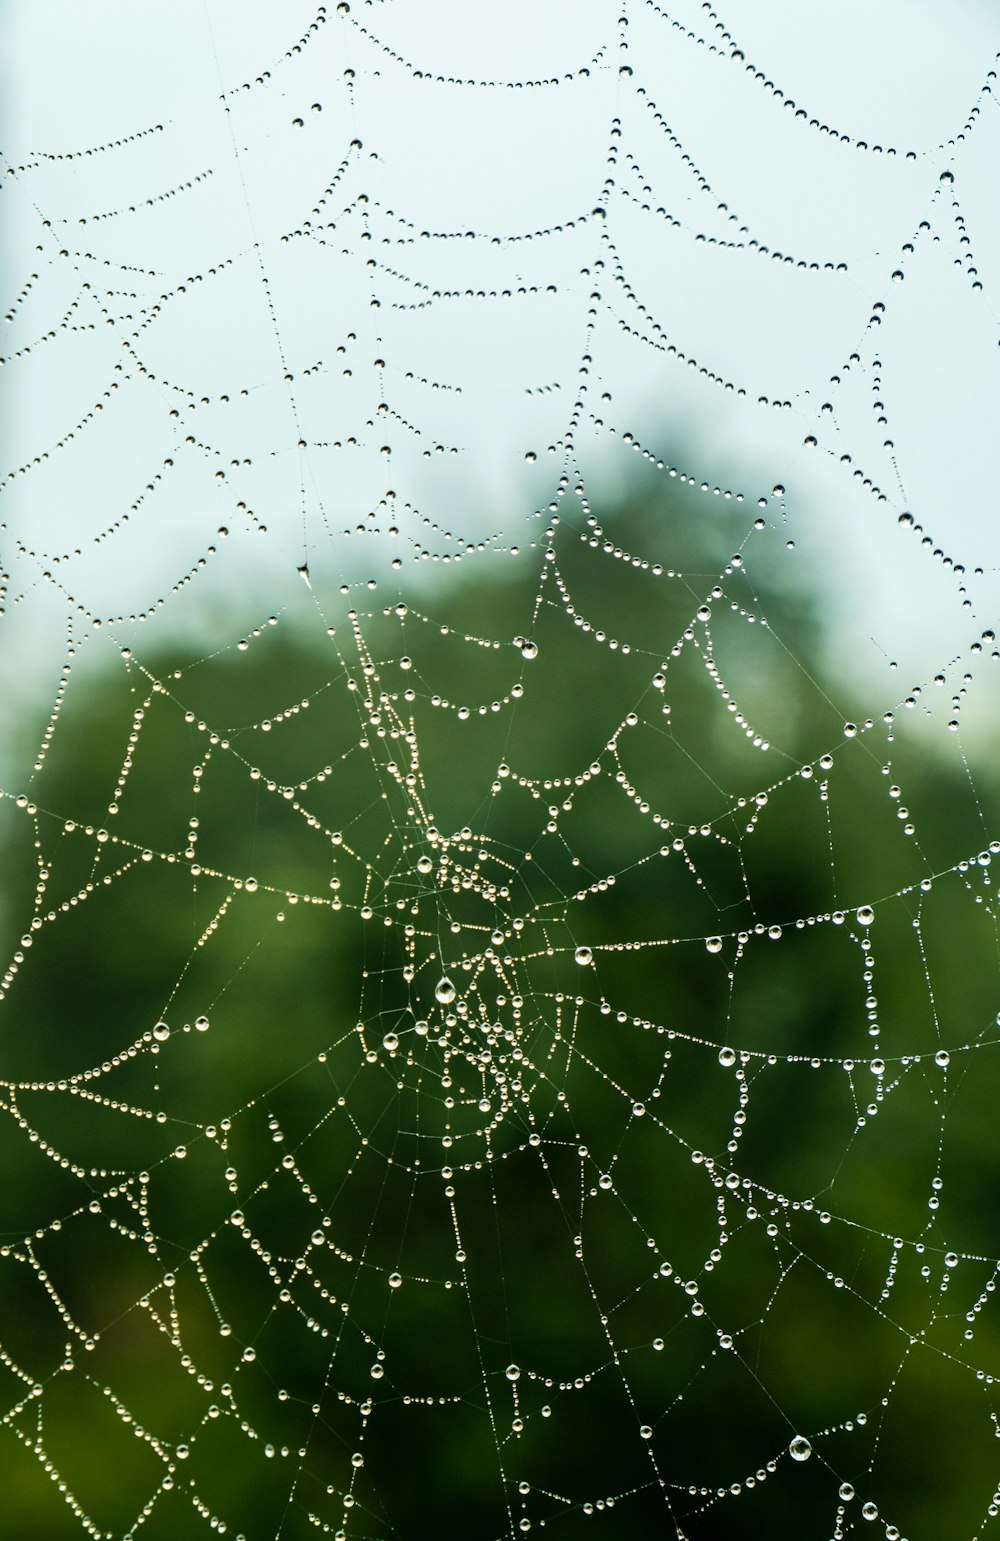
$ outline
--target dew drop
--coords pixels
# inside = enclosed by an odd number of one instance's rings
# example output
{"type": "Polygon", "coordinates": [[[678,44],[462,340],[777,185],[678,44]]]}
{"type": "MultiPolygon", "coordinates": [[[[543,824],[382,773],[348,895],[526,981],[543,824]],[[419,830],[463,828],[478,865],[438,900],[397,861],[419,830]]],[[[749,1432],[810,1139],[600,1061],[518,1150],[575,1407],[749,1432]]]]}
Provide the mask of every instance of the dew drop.
{"type": "Polygon", "coordinates": [[[801,1435],[797,1435],[791,1440],[788,1451],[794,1461],[805,1462],[812,1454],[812,1447],[808,1439],[801,1435]]]}
{"type": "Polygon", "coordinates": [[[455,985],[446,975],[440,979],[435,988],[435,998],[441,1004],[446,1005],[450,1004],[455,1000],[457,993],[455,985]]]}
{"type": "Polygon", "coordinates": [[[950,1055],[947,1050],[941,1049],[935,1053],[934,1060],[936,1065],[940,1068],[946,1068],[950,1062],[950,1055]]]}
{"type": "Polygon", "coordinates": [[[843,1502],[850,1502],[855,1496],[855,1490],[853,1486],[850,1482],[844,1481],[839,1488],[839,1496],[843,1502]]]}
{"type": "Polygon", "coordinates": [[[578,965],[585,966],[592,963],[593,957],[591,948],[586,946],[578,946],[575,951],[575,961],[578,965]]]}
{"type": "Polygon", "coordinates": [[[155,1024],[152,1030],[154,1039],[158,1042],[164,1042],[168,1040],[170,1036],[170,1029],[166,1022],[160,1021],[155,1024]]]}
{"type": "Polygon", "coordinates": [[[736,1052],[732,1047],[724,1046],[719,1050],[718,1059],[720,1065],[727,1068],[733,1066],[736,1060],[736,1052]]]}
{"type": "Polygon", "coordinates": [[[505,1373],[508,1380],[515,1383],[520,1377],[521,1373],[519,1365],[512,1363],[507,1366],[505,1373]]]}
{"type": "Polygon", "coordinates": [[[207,1031],[210,1025],[209,1019],[203,1015],[196,1018],[194,1025],[197,1031],[202,1032],[207,1031]]]}
{"type": "Polygon", "coordinates": [[[398,1272],[394,1272],[388,1276],[388,1283],[391,1288],[396,1289],[400,1287],[402,1283],[402,1277],[398,1272]]]}
{"type": "Polygon", "coordinates": [[[874,911],[872,907],[867,905],[859,908],[857,912],[857,920],[862,925],[869,926],[874,919],[874,911]]]}
{"type": "Polygon", "coordinates": [[[383,1042],[383,1047],[390,1052],[395,1051],[399,1045],[399,1040],[397,1034],[390,1032],[384,1035],[383,1042]]]}
{"type": "Polygon", "coordinates": [[[707,937],[705,944],[707,951],[714,954],[721,952],[723,944],[722,938],[718,936],[707,937]]]}

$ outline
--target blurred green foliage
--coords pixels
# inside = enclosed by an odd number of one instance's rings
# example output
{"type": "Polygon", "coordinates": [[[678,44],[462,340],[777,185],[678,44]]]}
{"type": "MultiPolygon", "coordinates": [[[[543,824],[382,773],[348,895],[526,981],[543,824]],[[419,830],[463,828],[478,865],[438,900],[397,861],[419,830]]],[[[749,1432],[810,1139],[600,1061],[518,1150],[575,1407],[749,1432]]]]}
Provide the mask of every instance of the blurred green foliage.
{"type": "Polygon", "coordinates": [[[851,681],[824,677],[813,596],[775,579],[774,539],[736,510],[697,516],[679,493],[636,496],[605,516],[606,535],[567,511],[545,547],[493,577],[467,567],[408,597],[331,599],[327,626],[281,623],[205,658],[198,639],[71,683],[48,757],[23,809],[3,799],[3,935],[15,965],[2,1005],[3,1308],[5,1509],[21,1541],[78,1536],[84,1511],[93,1535],[179,1538],[217,1531],[250,1538],[508,1536],[530,1526],[566,1538],[824,1536],[859,1531],[862,1501],[913,1540],[973,1534],[995,1486],[995,1108],[997,947],[987,868],[974,861],[996,824],[996,775],[966,775],[911,718],[845,739],[851,681]],[[446,971],[469,1006],[449,1027],[433,987],[446,971]],[[804,1463],[787,1455],[794,1434],[813,1444],[804,1463]]]}

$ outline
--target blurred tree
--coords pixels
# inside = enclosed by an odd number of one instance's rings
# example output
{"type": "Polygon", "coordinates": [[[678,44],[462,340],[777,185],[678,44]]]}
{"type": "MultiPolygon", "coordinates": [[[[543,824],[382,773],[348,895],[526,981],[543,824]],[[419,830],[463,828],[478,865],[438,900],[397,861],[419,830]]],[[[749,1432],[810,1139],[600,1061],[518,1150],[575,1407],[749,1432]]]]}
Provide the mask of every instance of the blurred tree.
{"type": "Polygon", "coordinates": [[[44,770],[19,800],[5,799],[3,1119],[6,1506],[21,1538],[196,1535],[205,1520],[247,1537],[508,1535],[526,1518],[568,1538],[596,1525],[603,1537],[818,1535],[866,1499],[923,1537],[967,1533],[994,1481],[983,1374],[993,1374],[993,1149],[988,1047],[938,1065],[941,1045],[974,1044],[994,1021],[997,963],[992,907],[973,886],[996,786],[972,786],[914,732],[844,734],[851,680],[824,678],[813,597],[774,580],[740,511],[694,519],[679,494],[641,495],[594,521],[565,509],[540,549],[497,578],[442,576],[416,608],[341,600],[331,631],[277,624],[216,653],[150,650],[69,691],[44,770]],[[796,1434],[812,1442],[808,1461],[788,1456],[796,1434]],[[937,1208],[944,1149],[948,1206],[937,1208]]]}

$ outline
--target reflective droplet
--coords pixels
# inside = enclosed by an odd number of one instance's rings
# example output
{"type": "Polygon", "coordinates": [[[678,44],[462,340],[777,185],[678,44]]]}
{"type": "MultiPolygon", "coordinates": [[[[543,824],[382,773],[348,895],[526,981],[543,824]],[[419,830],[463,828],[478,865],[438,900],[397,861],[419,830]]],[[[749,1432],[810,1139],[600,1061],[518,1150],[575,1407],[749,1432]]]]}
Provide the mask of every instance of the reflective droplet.
{"type": "Polygon", "coordinates": [[[721,937],[715,936],[707,938],[705,944],[709,953],[717,953],[722,950],[723,942],[721,937]]]}
{"type": "Polygon", "coordinates": [[[935,1063],[938,1067],[943,1068],[947,1067],[950,1062],[950,1055],[947,1050],[941,1049],[936,1052],[934,1057],[935,1063]]]}
{"type": "Polygon", "coordinates": [[[734,1049],[725,1045],[719,1050],[718,1059],[719,1063],[724,1067],[730,1067],[735,1064],[736,1058],[736,1053],[734,1049]]]}
{"type": "Polygon", "coordinates": [[[812,1447],[808,1439],[801,1435],[796,1435],[789,1444],[789,1453],[793,1460],[800,1462],[807,1460],[812,1455],[812,1447]]]}
{"type": "Polygon", "coordinates": [[[593,956],[591,948],[586,946],[580,946],[576,948],[574,956],[577,964],[583,966],[591,964],[593,956]]]}
{"type": "Polygon", "coordinates": [[[170,1037],[170,1029],[166,1022],[160,1021],[155,1024],[152,1032],[154,1039],[159,1042],[165,1042],[170,1037]]]}
{"type": "Polygon", "coordinates": [[[194,1025],[197,1031],[202,1032],[207,1031],[210,1025],[209,1019],[203,1015],[196,1018],[194,1025]]]}
{"type": "Polygon", "coordinates": [[[855,1496],[855,1490],[853,1485],[849,1482],[844,1481],[839,1488],[839,1496],[843,1502],[850,1502],[855,1496]]]}
{"type": "Polygon", "coordinates": [[[855,737],[858,731],[857,725],[852,722],[845,722],[843,730],[844,736],[850,738],[855,737]]]}
{"type": "Polygon", "coordinates": [[[419,858],[417,864],[417,871],[425,875],[431,872],[433,868],[433,864],[432,859],[428,856],[424,855],[419,858]]]}
{"type": "Polygon", "coordinates": [[[515,1383],[520,1377],[521,1371],[518,1365],[512,1363],[507,1366],[505,1373],[508,1380],[515,1383]]]}
{"type": "Polygon", "coordinates": [[[455,1000],[457,993],[456,988],[451,980],[445,976],[438,983],[435,988],[435,997],[438,1002],[445,1005],[451,1004],[455,1000]]]}
{"type": "Polygon", "coordinates": [[[396,1289],[400,1287],[402,1283],[402,1277],[397,1271],[388,1276],[388,1283],[391,1288],[396,1289]]]}
{"type": "Polygon", "coordinates": [[[866,926],[871,924],[874,919],[874,909],[870,906],[861,906],[857,912],[857,919],[859,923],[866,926]]]}
{"type": "Polygon", "coordinates": [[[395,1051],[399,1045],[399,1041],[398,1036],[391,1032],[384,1035],[383,1042],[383,1047],[390,1052],[395,1051]]]}
{"type": "Polygon", "coordinates": [[[878,1516],[878,1509],[874,1502],[868,1501],[862,1507],[861,1511],[863,1518],[869,1521],[874,1521],[878,1516]]]}
{"type": "Polygon", "coordinates": [[[538,648],[536,643],[529,639],[522,639],[520,643],[520,650],[523,658],[530,661],[535,659],[538,655],[538,648]]]}

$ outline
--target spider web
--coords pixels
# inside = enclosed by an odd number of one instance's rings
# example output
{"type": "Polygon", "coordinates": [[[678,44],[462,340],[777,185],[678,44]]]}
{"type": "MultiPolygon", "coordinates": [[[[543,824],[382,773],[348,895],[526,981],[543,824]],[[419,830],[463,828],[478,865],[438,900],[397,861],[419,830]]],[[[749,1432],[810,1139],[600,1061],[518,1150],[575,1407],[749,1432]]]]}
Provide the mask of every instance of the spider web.
{"type": "Polygon", "coordinates": [[[5,127],[3,598],[3,1016],[2,1425],[8,1509],[22,1537],[390,1538],[427,1535],[982,1536],[999,1512],[994,1140],[998,1031],[995,528],[990,453],[996,398],[995,52],[983,16],[961,7],[948,28],[922,9],[843,7],[837,19],[775,2],[733,18],[707,4],[517,4],[481,14],[450,4],[175,4],[168,12],[84,3],[13,9],[14,54],[33,83],[5,127]]]}

